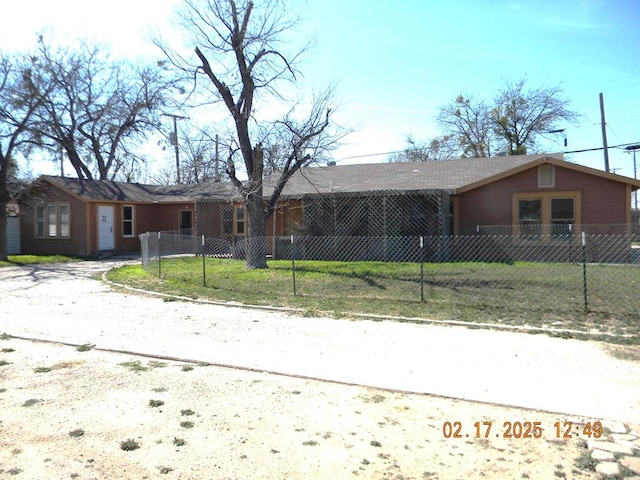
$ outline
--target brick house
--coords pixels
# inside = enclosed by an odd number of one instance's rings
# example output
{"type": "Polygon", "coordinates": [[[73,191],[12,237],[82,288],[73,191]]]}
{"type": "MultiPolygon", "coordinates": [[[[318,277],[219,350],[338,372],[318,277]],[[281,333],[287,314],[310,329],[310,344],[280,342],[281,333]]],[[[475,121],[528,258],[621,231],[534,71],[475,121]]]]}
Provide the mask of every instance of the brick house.
{"type": "MultiPolygon", "coordinates": [[[[406,258],[403,238],[422,236],[460,236],[477,235],[483,227],[500,225],[500,232],[534,239],[539,237],[576,240],[583,225],[627,225],[631,223],[631,193],[640,187],[640,181],[567,162],[559,155],[531,155],[408,163],[389,163],[312,167],[304,168],[290,178],[267,225],[267,251],[277,257],[291,234],[339,239],[333,243],[338,252],[359,249],[358,258],[406,258]],[[379,237],[394,238],[382,251],[379,237]],[[363,248],[363,238],[370,238],[370,247],[363,248]]],[[[222,183],[197,185],[157,186],[53,177],[40,177],[23,196],[21,208],[22,253],[56,253],[90,256],[109,251],[135,252],[140,250],[138,235],[147,231],[190,230],[196,234],[237,243],[246,235],[246,210],[231,185],[222,183]]],[[[263,189],[266,197],[273,187],[267,178],[263,189]]]]}

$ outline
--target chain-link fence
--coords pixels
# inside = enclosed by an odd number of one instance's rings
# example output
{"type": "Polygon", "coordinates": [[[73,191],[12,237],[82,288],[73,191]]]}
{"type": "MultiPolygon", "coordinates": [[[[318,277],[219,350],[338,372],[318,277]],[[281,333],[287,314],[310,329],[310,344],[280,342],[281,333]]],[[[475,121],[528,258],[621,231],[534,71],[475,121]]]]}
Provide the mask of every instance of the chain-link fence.
{"type": "Polygon", "coordinates": [[[230,264],[243,266],[246,252],[250,245],[245,239],[228,240],[197,235],[187,231],[141,234],[143,264],[146,270],[167,279],[181,279],[210,290],[214,296],[224,290],[250,289],[253,298],[262,291],[265,297],[271,296],[271,304],[298,297],[332,303],[344,311],[363,310],[375,314],[376,302],[383,302],[385,308],[391,305],[405,305],[390,312],[426,318],[447,317],[479,319],[508,319],[512,323],[528,323],[534,315],[547,325],[560,324],[566,325],[588,312],[594,321],[606,323],[592,325],[597,330],[634,331],[626,327],[640,324],[640,231],[633,225],[582,225],[578,231],[571,228],[556,229],[552,226],[514,236],[513,226],[478,226],[476,235],[398,236],[312,236],[296,235],[252,239],[268,252],[269,275],[245,285],[237,277],[231,285],[223,282],[230,264]],[[185,268],[184,257],[192,259],[185,268]]]}

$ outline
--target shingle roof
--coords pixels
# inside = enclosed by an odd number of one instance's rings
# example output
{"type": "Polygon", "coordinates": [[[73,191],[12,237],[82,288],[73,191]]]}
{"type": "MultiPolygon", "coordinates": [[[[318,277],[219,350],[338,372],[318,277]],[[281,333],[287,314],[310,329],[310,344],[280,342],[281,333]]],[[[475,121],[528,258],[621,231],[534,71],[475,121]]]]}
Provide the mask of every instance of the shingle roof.
{"type": "MultiPolygon", "coordinates": [[[[463,187],[547,158],[547,155],[529,155],[485,158],[475,158],[422,162],[371,164],[362,164],[304,168],[290,178],[283,192],[283,196],[297,196],[330,193],[352,193],[382,191],[414,191],[443,190],[453,192],[463,187]]],[[[560,161],[562,156],[555,156],[560,161]]]]}
{"type": "Polygon", "coordinates": [[[49,176],[43,176],[42,179],[62,189],[87,201],[103,201],[149,203],[170,203],[188,201],[192,201],[199,198],[209,198],[230,199],[234,194],[231,184],[217,183],[208,183],[166,186],[93,180],[80,180],[76,178],[49,176]]]}
{"type": "MultiPolygon", "coordinates": [[[[308,195],[317,195],[331,193],[355,194],[388,191],[406,192],[438,190],[459,193],[546,162],[632,185],[634,189],[640,188],[640,181],[564,161],[561,154],[460,159],[423,162],[361,164],[319,167],[306,167],[295,173],[288,181],[282,193],[282,198],[298,198],[308,195]]],[[[79,180],[73,178],[45,176],[43,179],[87,201],[105,201],[151,203],[173,203],[201,199],[240,200],[237,190],[229,183],[210,183],[164,186],[102,181],[79,180]]],[[[265,180],[264,193],[267,197],[273,190],[278,173],[265,180]]]]}

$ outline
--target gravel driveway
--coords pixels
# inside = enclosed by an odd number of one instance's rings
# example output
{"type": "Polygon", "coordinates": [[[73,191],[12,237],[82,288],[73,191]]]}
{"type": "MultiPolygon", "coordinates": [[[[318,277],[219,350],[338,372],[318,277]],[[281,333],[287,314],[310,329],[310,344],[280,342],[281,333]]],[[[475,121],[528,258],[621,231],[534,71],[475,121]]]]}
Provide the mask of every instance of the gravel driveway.
{"type": "Polygon", "coordinates": [[[611,356],[603,344],[508,332],[391,322],[354,321],[325,318],[307,318],[280,312],[177,301],[132,293],[123,293],[96,279],[98,274],[122,263],[111,260],[52,265],[0,268],[0,331],[14,336],[81,344],[95,344],[97,348],[162,356],[396,390],[437,395],[640,424],[640,362],[620,360],[611,356]]]}

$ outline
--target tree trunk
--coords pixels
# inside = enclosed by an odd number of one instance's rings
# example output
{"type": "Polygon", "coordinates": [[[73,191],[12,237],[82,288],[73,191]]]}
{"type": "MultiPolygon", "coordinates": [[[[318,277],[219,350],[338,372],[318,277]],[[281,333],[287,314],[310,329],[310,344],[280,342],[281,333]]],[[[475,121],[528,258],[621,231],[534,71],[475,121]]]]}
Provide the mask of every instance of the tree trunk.
{"type": "Polygon", "coordinates": [[[8,161],[2,161],[2,165],[0,168],[0,261],[8,261],[7,231],[7,204],[9,199],[8,188],[8,182],[7,173],[8,161]]]}
{"type": "Polygon", "coordinates": [[[247,268],[263,269],[267,268],[266,257],[266,215],[263,206],[263,151],[261,145],[257,145],[252,151],[250,177],[246,184],[247,189],[246,202],[246,206],[248,218],[248,227],[246,243],[246,264],[247,268]]]}
{"type": "Polygon", "coordinates": [[[266,255],[266,218],[263,210],[262,201],[262,195],[250,194],[246,202],[246,206],[248,217],[248,228],[246,242],[246,267],[254,269],[263,269],[267,268],[266,255]]]}

